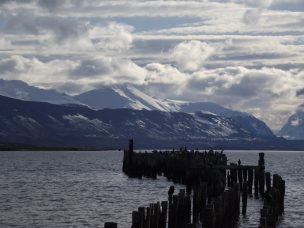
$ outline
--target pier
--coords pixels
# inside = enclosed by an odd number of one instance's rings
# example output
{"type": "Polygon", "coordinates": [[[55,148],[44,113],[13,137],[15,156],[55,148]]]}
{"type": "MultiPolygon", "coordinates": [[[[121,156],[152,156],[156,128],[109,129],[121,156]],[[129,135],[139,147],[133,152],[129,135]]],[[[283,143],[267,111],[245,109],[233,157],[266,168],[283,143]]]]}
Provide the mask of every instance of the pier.
{"type": "MultiPolygon", "coordinates": [[[[283,215],[284,211],[285,181],[277,174],[272,175],[268,172],[265,172],[265,166],[264,153],[259,153],[257,165],[242,165],[241,162],[227,164],[227,158],[223,151],[210,151],[189,150],[185,148],[174,149],[165,151],[156,151],[140,153],[134,151],[133,140],[129,140],[129,149],[124,151],[123,166],[123,172],[131,178],[141,178],[145,177],[155,179],[159,176],[165,176],[168,180],[186,186],[177,193],[173,184],[168,191],[168,200],[160,202],[152,203],[147,207],[140,207],[135,211],[129,213],[132,218],[132,223],[131,228],[194,228],[198,227],[215,228],[219,228],[223,227],[232,228],[237,227],[241,214],[245,216],[247,212],[247,203],[248,197],[263,200],[263,207],[260,211],[260,228],[275,228],[279,217],[283,215]]],[[[105,223],[105,228],[117,228],[117,224],[112,222],[110,223],[105,223]]]]}

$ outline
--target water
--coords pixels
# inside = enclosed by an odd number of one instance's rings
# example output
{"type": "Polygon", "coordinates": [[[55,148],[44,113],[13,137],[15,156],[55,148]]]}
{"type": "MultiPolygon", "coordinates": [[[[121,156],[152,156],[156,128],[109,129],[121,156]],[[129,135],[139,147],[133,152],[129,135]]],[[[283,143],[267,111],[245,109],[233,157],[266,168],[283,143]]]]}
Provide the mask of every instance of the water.
{"type": "MultiPolygon", "coordinates": [[[[146,206],[150,203],[162,200],[166,200],[168,188],[172,184],[164,178],[156,180],[145,179],[141,180],[128,178],[121,172],[122,160],[122,152],[107,152],[0,152],[0,227],[103,227],[103,223],[107,221],[118,222],[120,228],[130,228],[131,216],[131,211],[140,206],[146,206]]],[[[286,180],[286,186],[285,215],[281,222],[280,227],[303,227],[304,221],[304,178],[302,174],[304,170],[304,154],[299,152],[266,152],[265,158],[266,162],[266,169],[279,174],[286,180]]],[[[259,215],[259,209],[262,205],[261,201],[248,199],[248,216],[240,219],[240,227],[257,227],[259,215]]],[[[229,160],[235,162],[240,158],[243,164],[257,164],[258,157],[257,152],[245,152],[227,151],[229,160]]],[[[177,186],[178,190],[183,186],[177,186]]]]}
{"type": "MultiPolygon", "coordinates": [[[[285,209],[285,213],[278,227],[285,228],[304,228],[304,178],[303,174],[304,170],[304,152],[295,152],[287,151],[289,152],[265,151],[265,161],[266,171],[270,171],[272,174],[276,173],[282,176],[286,183],[285,209]]],[[[258,223],[259,213],[258,209],[262,207],[261,201],[249,200],[248,203],[248,217],[241,219],[242,223],[240,227],[257,227],[258,223]]],[[[228,161],[236,162],[240,158],[243,164],[257,164],[258,156],[258,151],[243,152],[233,151],[227,151],[226,153],[229,160],[228,161]]]]}

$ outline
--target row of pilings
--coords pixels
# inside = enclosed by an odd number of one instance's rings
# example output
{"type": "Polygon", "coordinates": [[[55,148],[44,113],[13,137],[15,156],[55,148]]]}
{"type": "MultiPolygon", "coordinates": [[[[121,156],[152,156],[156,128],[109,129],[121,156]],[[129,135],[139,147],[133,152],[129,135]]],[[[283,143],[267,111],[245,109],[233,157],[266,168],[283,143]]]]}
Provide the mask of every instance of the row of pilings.
{"type": "MultiPolygon", "coordinates": [[[[168,201],[159,202],[154,204],[150,204],[149,207],[139,207],[137,211],[133,211],[132,216],[132,224],[131,228],[190,228],[195,227],[218,228],[225,227],[229,228],[237,227],[240,214],[246,215],[247,209],[247,201],[248,197],[254,197],[264,200],[264,205],[261,211],[260,224],[260,228],[275,228],[278,220],[284,211],[285,182],[278,174],[273,175],[273,182],[271,185],[271,174],[265,171],[264,153],[259,153],[258,165],[254,166],[243,166],[240,160],[238,164],[233,163],[227,164],[227,159],[223,151],[213,151],[213,150],[201,152],[197,150],[188,151],[186,147],[178,150],[164,151],[156,151],[141,153],[134,152],[132,139],[129,144],[129,150],[124,151],[123,170],[129,177],[138,178],[146,177],[155,179],[160,175],[166,176],[169,180],[186,186],[186,190],[181,190],[178,194],[174,194],[174,186],[171,186],[168,192],[168,201]]],[[[105,223],[105,228],[116,228],[115,223],[105,223]]]]}
{"type": "Polygon", "coordinates": [[[226,191],[218,197],[208,202],[207,191],[207,186],[205,182],[197,188],[193,189],[193,194],[183,189],[177,194],[169,195],[169,201],[164,201],[160,203],[152,204],[148,207],[139,207],[137,211],[133,211],[132,216],[132,228],[195,228],[200,220],[202,222],[201,227],[225,227],[229,228],[235,227],[239,216],[239,207],[240,201],[238,184],[226,191]]]}

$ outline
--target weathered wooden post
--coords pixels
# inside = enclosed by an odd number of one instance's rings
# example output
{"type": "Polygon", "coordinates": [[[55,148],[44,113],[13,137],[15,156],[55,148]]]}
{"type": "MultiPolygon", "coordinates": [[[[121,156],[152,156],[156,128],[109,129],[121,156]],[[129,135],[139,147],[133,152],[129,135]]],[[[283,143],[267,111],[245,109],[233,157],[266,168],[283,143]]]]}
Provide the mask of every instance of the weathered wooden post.
{"type": "Polygon", "coordinates": [[[130,139],[129,142],[129,149],[124,151],[123,164],[123,171],[128,174],[130,174],[130,170],[132,170],[132,166],[133,154],[134,153],[133,148],[134,150],[133,145],[134,147],[133,143],[133,139],[130,139]]]}
{"type": "Polygon", "coordinates": [[[168,202],[166,201],[162,201],[161,204],[161,209],[162,207],[161,214],[161,227],[159,228],[166,228],[167,216],[167,212],[168,202]]]}
{"type": "Polygon", "coordinates": [[[248,170],[245,166],[243,169],[243,181],[247,181],[248,179],[248,170]]]}
{"type": "Polygon", "coordinates": [[[259,170],[260,169],[256,168],[254,170],[254,192],[255,198],[258,198],[259,190],[259,170]]]}
{"type": "Polygon", "coordinates": [[[186,195],[188,196],[185,196],[185,211],[186,221],[185,219],[186,224],[190,224],[191,222],[191,200],[190,195],[186,195]]]}
{"type": "Polygon", "coordinates": [[[262,197],[264,197],[265,187],[265,168],[264,153],[259,153],[259,163],[258,161],[259,169],[259,193],[260,193],[262,197]]]}
{"type": "Polygon", "coordinates": [[[132,224],[131,228],[141,228],[140,219],[139,212],[137,211],[133,211],[132,214],[132,224]]]}
{"type": "Polygon", "coordinates": [[[107,222],[104,224],[104,228],[117,228],[117,223],[111,222],[107,222]]]}
{"type": "Polygon", "coordinates": [[[145,221],[145,207],[139,207],[138,210],[140,223],[140,227],[144,227],[145,221]]]}
{"type": "Polygon", "coordinates": [[[238,182],[240,185],[240,191],[242,192],[243,191],[242,187],[243,189],[243,170],[242,172],[243,169],[241,165],[237,167],[239,168],[237,170],[238,176],[238,182]]]}
{"type": "Polygon", "coordinates": [[[199,205],[198,205],[199,203],[198,196],[199,198],[198,193],[199,195],[198,187],[196,186],[194,186],[193,191],[193,210],[192,208],[193,214],[193,222],[195,225],[198,221],[199,215],[199,205]]]}
{"type": "Polygon", "coordinates": [[[212,228],[216,227],[215,226],[215,217],[214,204],[212,203],[210,204],[209,204],[205,207],[203,219],[203,227],[212,228]]]}
{"type": "Polygon", "coordinates": [[[231,187],[232,186],[231,181],[231,177],[230,170],[228,170],[227,173],[227,187],[231,187]]]}
{"type": "Polygon", "coordinates": [[[242,200],[242,214],[245,215],[246,215],[247,205],[247,201],[248,187],[246,179],[243,184],[242,200]]]}
{"type": "Polygon", "coordinates": [[[168,191],[168,196],[169,202],[172,202],[172,197],[175,190],[174,186],[170,186],[170,187],[168,191]]]}
{"type": "Polygon", "coordinates": [[[266,172],[265,174],[266,180],[266,191],[269,192],[271,187],[271,177],[270,172],[266,172]]]}
{"type": "Polygon", "coordinates": [[[248,193],[251,197],[252,196],[252,192],[253,180],[253,170],[254,169],[250,168],[248,170],[248,193]]]}

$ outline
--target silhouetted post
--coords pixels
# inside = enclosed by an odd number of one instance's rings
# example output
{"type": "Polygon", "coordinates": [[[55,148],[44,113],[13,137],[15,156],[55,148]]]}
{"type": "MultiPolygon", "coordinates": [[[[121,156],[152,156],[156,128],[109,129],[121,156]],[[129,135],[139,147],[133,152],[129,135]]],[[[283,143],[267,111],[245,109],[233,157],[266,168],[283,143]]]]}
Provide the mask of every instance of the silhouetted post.
{"type": "Polygon", "coordinates": [[[265,163],[264,156],[266,154],[262,153],[259,153],[259,159],[258,164],[261,168],[262,166],[265,167],[265,163]]]}
{"type": "Polygon", "coordinates": [[[238,182],[240,185],[240,191],[242,192],[243,191],[242,187],[243,189],[243,174],[241,166],[238,166],[237,172],[238,174],[238,181],[240,182],[238,182]]]}
{"type": "Polygon", "coordinates": [[[198,221],[199,209],[199,207],[198,203],[199,205],[198,194],[199,194],[198,192],[198,188],[196,185],[193,189],[193,210],[192,208],[193,214],[193,222],[195,225],[198,221]]]}
{"type": "Polygon", "coordinates": [[[175,188],[173,187],[175,186],[170,186],[170,187],[168,191],[168,196],[169,202],[172,202],[172,197],[174,193],[175,188]]]}
{"type": "Polygon", "coordinates": [[[216,227],[215,226],[215,217],[214,204],[212,203],[210,204],[209,204],[205,207],[203,219],[203,227],[212,228],[216,227]]]}
{"type": "Polygon", "coordinates": [[[229,171],[228,169],[227,174],[227,187],[231,187],[232,186],[231,181],[230,169],[229,171]]]}
{"type": "Polygon", "coordinates": [[[247,201],[248,187],[246,179],[243,184],[242,200],[242,214],[245,215],[246,215],[247,205],[247,201]]]}
{"type": "Polygon", "coordinates": [[[137,211],[133,211],[132,214],[132,224],[131,228],[141,228],[140,219],[139,212],[137,211]]]}
{"type": "Polygon", "coordinates": [[[266,172],[265,174],[266,178],[266,191],[269,192],[271,187],[271,176],[270,172],[266,172]]]}
{"type": "Polygon", "coordinates": [[[143,227],[145,222],[145,207],[139,207],[138,210],[140,223],[140,227],[143,227]]]}
{"type": "Polygon", "coordinates": [[[161,227],[159,228],[166,228],[167,216],[167,212],[168,202],[166,201],[162,201],[161,204],[161,209],[162,207],[161,214],[161,227]]]}
{"type": "Polygon", "coordinates": [[[189,195],[185,196],[185,206],[184,204],[185,210],[184,208],[185,214],[185,224],[190,224],[191,222],[191,199],[189,195]]]}
{"type": "Polygon", "coordinates": [[[247,181],[248,179],[248,169],[244,167],[243,170],[243,181],[247,181]]]}
{"type": "Polygon", "coordinates": [[[250,168],[248,170],[248,193],[251,197],[252,196],[252,192],[253,178],[253,170],[254,169],[250,168]]]}
{"type": "Polygon", "coordinates": [[[124,172],[132,176],[134,175],[132,164],[133,158],[133,152],[134,154],[133,147],[133,139],[130,139],[129,142],[129,149],[124,151],[123,164],[123,172],[124,172]]]}
{"type": "Polygon", "coordinates": [[[133,139],[130,139],[129,142],[129,152],[133,153],[134,149],[134,144],[133,139]]]}
{"type": "Polygon", "coordinates": [[[255,198],[258,198],[259,188],[259,170],[260,169],[256,168],[254,170],[254,192],[255,198]]]}
{"type": "Polygon", "coordinates": [[[117,223],[111,222],[107,222],[104,224],[104,228],[117,228],[117,223]]]}
{"type": "Polygon", "coordinates": [[[265,168],[264,153],[259,153],[259,163],[258,161],[259,167],[259,193],[260,193],[262,197],[264,197],[265,185],[265,168]]]}

